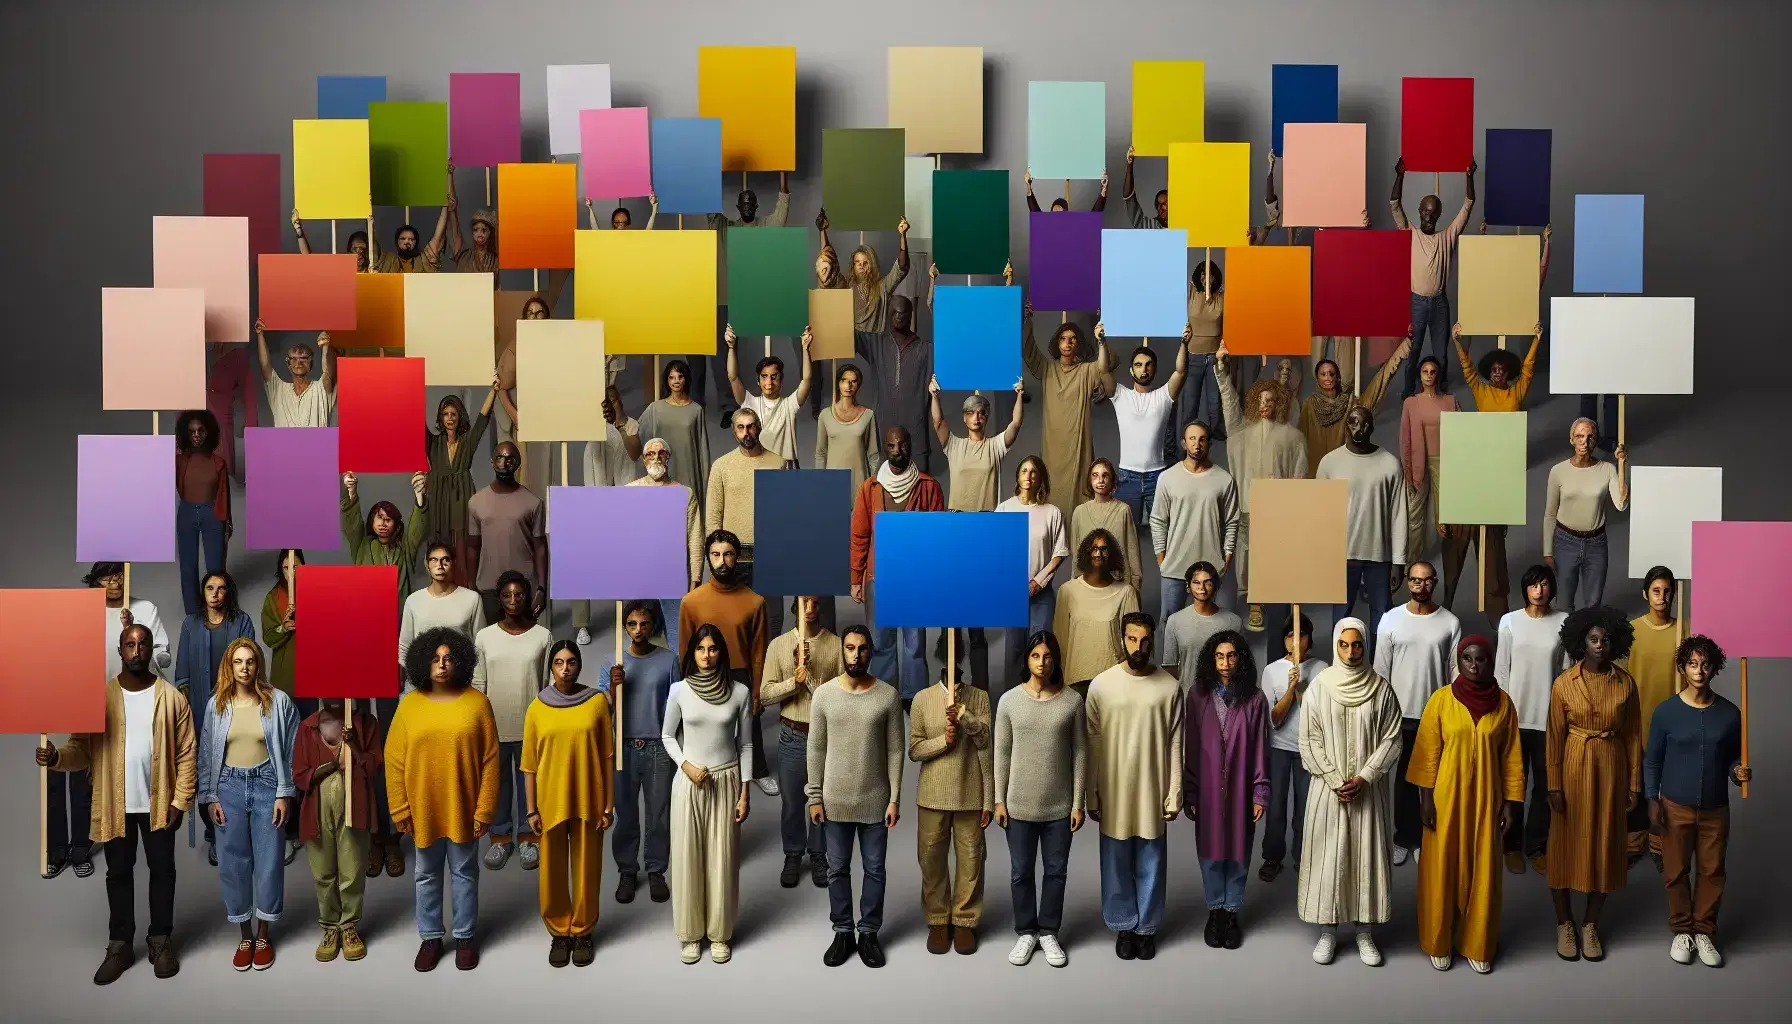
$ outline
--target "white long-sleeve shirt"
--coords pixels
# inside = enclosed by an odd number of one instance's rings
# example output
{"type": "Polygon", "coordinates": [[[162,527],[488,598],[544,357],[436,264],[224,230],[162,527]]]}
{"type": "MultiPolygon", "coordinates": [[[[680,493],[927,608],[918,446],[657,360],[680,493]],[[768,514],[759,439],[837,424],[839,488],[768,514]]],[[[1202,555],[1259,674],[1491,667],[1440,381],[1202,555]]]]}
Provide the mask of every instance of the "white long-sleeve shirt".
{"type": "Polygon", "coordinates": [[[1520,729],[1543,731],[1547,729],[1550,697],[1554,681],[1567,666],[1569,661],[1560,638],[1560,631],[1568,613],[1557,611],[1539,618],[1531,618],[1524,609],[1505,613],[1498,623],[1495,668],[1496,680],[1509,696],[1518,714],[1520,729]]]}
{"type": "Polygon", "coordinates": [[[1069,553],[1065,521],[1061,509],[1056,505],[1045,502],[1027,505],[1016,495],[997,505],[996,512],[1024,512],[1028,515],[1029,551],[1028,571],[1031,579],[1043,587],[1050,586],[1052,574],[1050,570],[1053,559],[1068,557],[1069,553]]]}
{"type": "Polygon", "coordinates": [[[458,587],[448,595],[436,596],[427,587],[414,592],[407,597],[403,607],[397,654],[399,666],[404,665],[409,646],[416,637],[429,629],[441,627],[456,629],[472,639],[486,627],[483,605],[479,592],[469,587],[458,587]]]}
{"type": "Polygon", "coordinates": [[[751,703],[746,685],[732,682],[728,701],[714,705],[699,696],[680,679],[670,689],[662,731],[663,748],[675,767],[688,762],[707,769],[737,763],[748,766],[752,759],[751,703]]]}
{"type": "Polygon", "coordinates": [[[1375,644],[1374,670],[1388,680],[1399,701],[1404,718],[1419,719],[1431,694],[1453,681],[1456,648],[1461,638],[1460,620],[1447,609],[1440,607],[1426,615],[1413,614],[1404,603],[1384,614],[1377,628],[1375,644]]]}

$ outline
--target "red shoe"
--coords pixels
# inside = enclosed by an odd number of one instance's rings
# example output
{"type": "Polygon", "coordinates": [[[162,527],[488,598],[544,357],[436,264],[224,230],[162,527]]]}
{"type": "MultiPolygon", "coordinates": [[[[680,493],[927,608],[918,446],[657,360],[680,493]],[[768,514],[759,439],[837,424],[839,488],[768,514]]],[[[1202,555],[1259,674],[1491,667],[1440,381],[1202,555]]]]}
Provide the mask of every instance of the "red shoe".
{"type": "Polygon", "coordinates": [[[443,954],[443,940],[439,938],[422,940],[414,962],[415,969],[419,972],[428,972],[433,970],[439,962],[443,954]]]}
{"type": "Polygon", "coordinates": [[[255,942],[251,939],[245,938],[240,940],[233,958],[233,968],[240,972],[250,970],[253,964],[255,949],[255,942]]]}
{"type": "Polygon", "coordinates": [[[265,938],[257,938],[254,942],[252,964],[254,970],[259,971],[266,970],[272,966],[274,961],[274,951],[270,940],[265,938]]]}
{"type": "Polygon", "coordinates": [[[458,940],[455,956],[455,965],[457,969],[464,971],[473,970],[479,965],[479,948],[476,939],[458,940]]]}

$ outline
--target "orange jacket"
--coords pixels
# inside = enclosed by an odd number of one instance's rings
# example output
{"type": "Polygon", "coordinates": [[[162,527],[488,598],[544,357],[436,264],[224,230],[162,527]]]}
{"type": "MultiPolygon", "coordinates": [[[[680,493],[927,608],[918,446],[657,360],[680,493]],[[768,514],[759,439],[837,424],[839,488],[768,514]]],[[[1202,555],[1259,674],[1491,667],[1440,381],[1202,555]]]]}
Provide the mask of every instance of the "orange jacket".
{"type": "MultiPolygon", "coordinates": [[[[874,577],[873,516],[885,510],[885,491],[874,476],[862,483],[855,497],[851,523],[851,553],[850,567],[852,584],[859,585],[874,577]]],[[[925,473],[920,473],[905,511],[924,512],[946,511],[944,493],[936,479],[925,473]]]]}

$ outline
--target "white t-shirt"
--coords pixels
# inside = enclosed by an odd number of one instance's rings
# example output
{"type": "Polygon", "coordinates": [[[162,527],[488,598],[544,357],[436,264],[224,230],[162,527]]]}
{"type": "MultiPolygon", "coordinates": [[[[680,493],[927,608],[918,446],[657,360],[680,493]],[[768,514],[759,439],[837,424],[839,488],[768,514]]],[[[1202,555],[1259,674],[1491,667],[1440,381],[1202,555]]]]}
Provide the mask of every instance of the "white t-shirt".
{"type": "Polygon", "coordinates": [[[775,400],[769,400],[761,395],[747,395],[741,406],[753,411],[759,418],[761,427],[760,442],[763,448],[778,455],[787,462],[796,460],[796,432],[795,425],[797,404],[793,393],[787,393],[775,400]]]}
{"type": "Polygon", "coordinates": [[[1137,472],[1161,471],[1168,464],[1165,458],[1163,439],[1168,420],[1174,408],[1174,399],[1167,386],[1141,393],[1131,386],[1117,388],[1111,399],[1120,435],[1119,469],[1137,472]]]}
{"type": "Polygon", "coordinates": [[[623,486],[640,476],[639,465],[628,457],[623,434],[639,436],[639,424],[634,418],[627,418],[620,428],[613,424],[606,424],[605,440],[586,442],[584,454],[584,485],[589,486],[623,486]]]}
{"type": "Polygon", "coordinates": [[[1521,609],[1506,613],[1498,623],[1495,678],[1511,699],[1518,714],[1520,729],[1543,731],[1547,729],[1550,697],[1555,679],[1567,668],[1568,660],[1560,638],[1560,630],[1568,615],[1558,610],[1535,620],[1521,609]]]}
{"type": "Polygon", "coordinates": [[[1403,604],[1385,613],[1377,627],[1373,669],[1388,680],[1400,703],[1403,717],[1413,719],[1421,718],[1426,703],[1436,690],[1451,683],[1454,677],[1456,648],[1461,638],[1460,620],[1447,609],[1440,607],[1428,615],[1415,615],[1403,604]]]}
{"type": "Polygon", "coordinates": [[[1061,510],[1055,505],[1043,502],[1031,505],[1023,504],[1017,495],[1004,501],[995,508],[997,512],[1025,512],[1029,519],[1029,577],[1043,586],[1050,586],[1051,578],[1045,571],[1054,558],[1068,557],[1069,553],[1064,519],[1061,510]]]}
{"type": "Polygon", "coordinates": [[[335,408],[335,395],[316,380],[312,380],[302,396],[296,393],[292,384],[275,375],[265,380],[265,389],[276,427],[329,427],[335,408]]]}
{"type": "Polygon", "coordinates": [[[125,724],[124,775],[125,810],[127,814],[149,813],[151,768],[154,741],[153,720],[155,701],[155,685],[137,691],[122,689],[125,724]]]}
{"type": "MultiPolygon", "coordinates": [[[[1279,727],[1271,725],[1269,739],[1272,748],[1287,751],[1298,752],[1300,748],[1301,712],[1305,693],[1298,697],[1279,727]]],[[[1292,663],[1290,658],[1285,657],[1268,665],[1262,672],[1259,685],[1272,708],[1286,693],[1289,685],[1288,670],[1292,663]]],[[[1319,672],[1328,666],[1323,660],[1310,658],[1301,665],[1300,680],[1302,685],[1309,685],[1319,672]]]]}
{"type": "Polygon", "coordinates": [[[982,441],[973,441],[967,436],[951,435],[943,450],[948,462],[950,490],[948,510],[962,512],[984,512],[994,510],[997,504],[997,479],[1001,461],[1009,450],[1003,433],[988,434],[982,441]]]}

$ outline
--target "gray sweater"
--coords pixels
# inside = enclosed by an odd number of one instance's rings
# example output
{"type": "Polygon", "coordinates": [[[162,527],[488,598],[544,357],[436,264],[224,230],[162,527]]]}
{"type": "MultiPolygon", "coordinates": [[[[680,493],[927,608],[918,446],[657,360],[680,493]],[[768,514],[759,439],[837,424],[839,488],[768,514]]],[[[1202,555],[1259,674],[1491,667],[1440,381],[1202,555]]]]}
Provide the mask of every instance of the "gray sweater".
{"type": "Polygon", "coordinates": [[[999,701],[995,725],[995,799],[1012,818],[1032,822],[1057,821],[1084,806],[1087,745],[1082,696],[1066,686],[1051,700],[1042,701],[1031,698],[1020,685],[1009,690],[999,701]]]}
{"type": "Polygon", "coordinates": [[[808,806],[822,805],[828,820],[866,824],[882,822],[889,804],[899,803],[904,756],[903,713],[897,689],[880,680],[864,693],[847,691],[838,676],[816,689],[811,700],[807,755],[808,782],[805,788],[808,806]]]}
{"type": "Polygon", "coordinates": [[[1159,573],[1166,578],[1181,578],[1189,566],[1199,561],[1208,561],[1219,569],[1236,546],[1240,510],[1239,491],[1230,472],[1215,465],[1200,473],[1190,472],[1184,460],[1164,470],[1159,478],[1149,520],[1154,552],[1163,556],[1159,573]]]}
{"type": "Polygon", "coordinates": [[[1340,447],[1323,456],[1317,468],[1316,479],[1343,479],[1348,485],[1347,525],[1347,559],[1407,565],[1407,490],[1400,461],[1394,454],[1380,447],[1365,455],[1356,454],[1345,447],[1340,447]]]}

